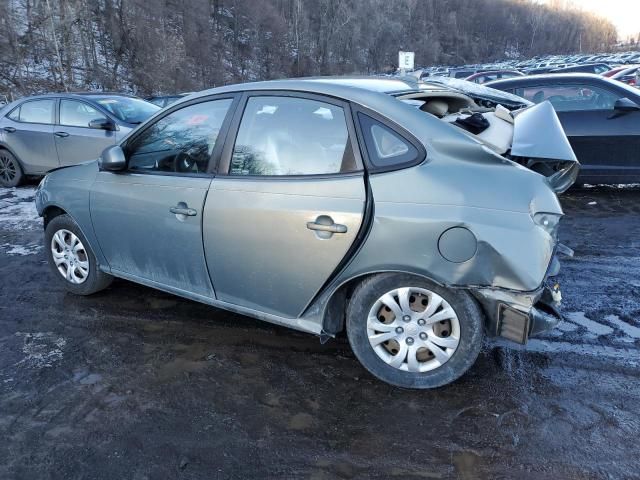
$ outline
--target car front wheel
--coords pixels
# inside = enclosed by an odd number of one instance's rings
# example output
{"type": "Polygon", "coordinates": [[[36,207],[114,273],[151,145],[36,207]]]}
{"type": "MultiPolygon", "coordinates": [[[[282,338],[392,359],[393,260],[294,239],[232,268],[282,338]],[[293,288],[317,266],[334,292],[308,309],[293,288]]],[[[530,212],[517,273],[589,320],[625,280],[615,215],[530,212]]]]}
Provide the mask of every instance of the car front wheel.
{"type": "Polygon", "coordinates": [[[419,389],[435,388],[452,382],[465,373],[474,363],[482,346],[483,330],[483,316],[475,300],[465,291],[445,288],[425,279],[405,274],[394,273],[375,275],[364,280],[355,290],[347,310],[347,334],[354,353],[367,370],[380,379],[395,386],[419,389]]]}
{"type": "Polygon", "coordinates": [[[88,295],[104,289],[113,281],[111,276],[99,270],[95,256],[89,244],[74,220],[68,215],[64,214],[53,218],[48,224],[45,230],[45,242],[48,260],[56,278],[61,281],[67,290],[78,295],[88,295]]]}

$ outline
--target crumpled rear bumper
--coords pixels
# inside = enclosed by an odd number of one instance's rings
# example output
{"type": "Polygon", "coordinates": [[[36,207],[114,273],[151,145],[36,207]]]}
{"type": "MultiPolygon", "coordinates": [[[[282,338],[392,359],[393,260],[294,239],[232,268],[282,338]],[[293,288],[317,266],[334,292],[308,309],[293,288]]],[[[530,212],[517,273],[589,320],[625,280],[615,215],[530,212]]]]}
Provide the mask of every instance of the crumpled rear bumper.
{"type": "MultiPolygon", "coordinates": [[[[554,254],[543,284],[533,292],[522,292],[489,288],[479,288],[472,291],[472,292],[483,308],[487,317],[487,333],[492,336],[499,336],[518,343],[525,344],[529,337],[554,329],[562,319],[561,314],[561,296],[559,288],[553,279],[560,271],[560,262],[554,254]]],[[[557,252],[572,255],[573,251],[560,244],[557,252]]]]}

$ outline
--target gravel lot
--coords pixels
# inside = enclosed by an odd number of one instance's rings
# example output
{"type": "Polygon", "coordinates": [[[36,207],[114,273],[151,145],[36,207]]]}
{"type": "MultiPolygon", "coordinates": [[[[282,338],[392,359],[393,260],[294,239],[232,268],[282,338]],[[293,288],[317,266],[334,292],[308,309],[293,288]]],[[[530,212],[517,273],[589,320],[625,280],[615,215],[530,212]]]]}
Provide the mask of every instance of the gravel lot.
{"type": "Polygon", "coordinates": [[[33,203],[34,184],[18,189],[0,189],[0,479],[81,478],[86,479],[345,478],[532,478],[640,478],[638,447],[640,425],[640,188],[597,187],[569,192],[561,198],[567,215],[562,224],[562,241],[576,250],[574,259],[564,259],[561,277],[566,317],[558,329],[523,348],[499,341],[487,342],[475,367],[457,383],[435,391],[420,392],[399,390],[376,381],[357,363],[344,337],[321,346],[317,338],[202,305],[120,280],[105,292],[84,298],[66,294],[52,279],[42,248],[42,227],[33,203]]]}

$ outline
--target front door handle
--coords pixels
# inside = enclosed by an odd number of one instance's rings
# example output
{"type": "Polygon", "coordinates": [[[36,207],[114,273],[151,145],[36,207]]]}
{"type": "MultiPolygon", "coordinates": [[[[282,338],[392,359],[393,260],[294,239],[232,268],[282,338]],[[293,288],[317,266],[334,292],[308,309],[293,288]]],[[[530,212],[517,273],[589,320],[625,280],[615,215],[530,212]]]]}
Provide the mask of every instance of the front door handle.
{"type": "Polygon", "coordinates": [[[321,215],[313,222],[307,222],[306,227],[311,230],[323,232],[327,232],[331,234],[338,233],[346,233],[348,229],[346,225],[338,224],[334,223],[330,216],[325,215],[321,215]]]}
{"type": "Polygon", "coordinates": [[[55,135],[61,138],[65,138],[69,136],[70,134],[66,132],[60,131],[58,132],[54,132],[54,136],[55,135]]]}
{"type": "Polygon", "coordinates": [[[192,216],[196,216],[198,212],[194,209],[185,207],[178,206],[174,206],[169,209],[170,213],[177,215],[192,216]]]}
{"type": "Polygon", "coordinates": [[[8,133],[12,133],[16,131],[16,128],[7,126],[8,127],[4,127],[3,130],[8,133]]]}

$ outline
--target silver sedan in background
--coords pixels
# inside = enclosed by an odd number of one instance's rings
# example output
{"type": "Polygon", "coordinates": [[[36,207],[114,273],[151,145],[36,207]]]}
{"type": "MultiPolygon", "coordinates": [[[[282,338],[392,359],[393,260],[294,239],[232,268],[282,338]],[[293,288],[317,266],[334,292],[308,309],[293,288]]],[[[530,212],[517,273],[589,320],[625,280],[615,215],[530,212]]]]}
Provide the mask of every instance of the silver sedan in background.
{"type": "Polygon", "coordinates": [[[106,147],[117,143],[135,127],[157,111],[159,107],[136,97],[120,94],[94,93],[70,94],[65,93],[35,96],[21,99],[0,109],[0,186],[11,187],[19,185],[26,175],[43,175],[50,170],[62,166],[70,165],[97,158],[106,147]]]}
{"type": "Polygon", "coordinates": [[[372,78],[315,78],[234,85],[202,92],[164,108],[119,144],[106,149],[99,160],[57,170],[47,175],[36,191],[36,207],[44,218],[46,250],[53,274],[70,291],[84,296],[106,288],[115,276],[218,307],[321,336],[323,342],[345,330],[354,353],[367,370],[383,381],[406,388],[433,388],[456,380],[475,363],[485,334],[521,342],[558,324],[561,293],[552,278],[560,268],[555,253],[570,251],[557,242],[557,231],[562,212],[557,196],[574,182],[579,167],[550,103],[521,108],[516,97],[505,97],[506,107],[496,102],[501,92],[478,88],[468,94],[452,87],[406,79],[372,78]]]}

